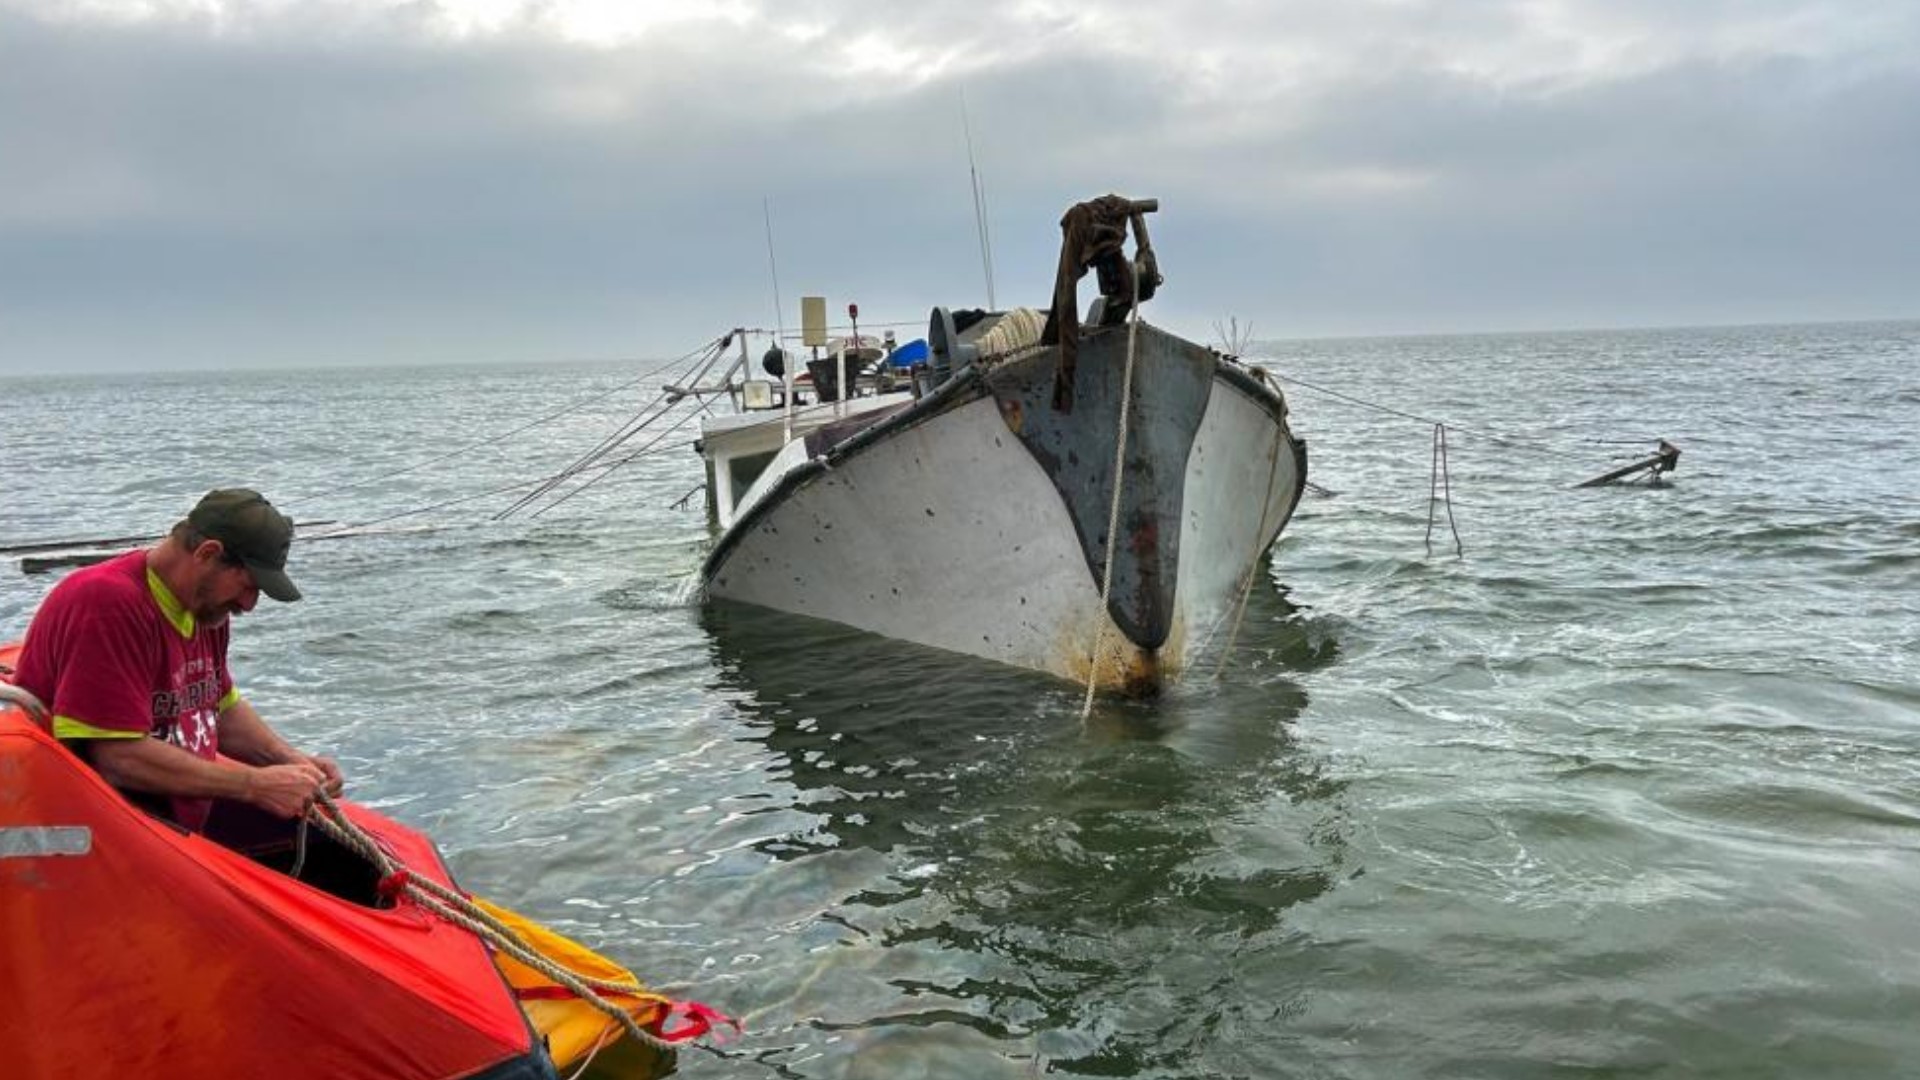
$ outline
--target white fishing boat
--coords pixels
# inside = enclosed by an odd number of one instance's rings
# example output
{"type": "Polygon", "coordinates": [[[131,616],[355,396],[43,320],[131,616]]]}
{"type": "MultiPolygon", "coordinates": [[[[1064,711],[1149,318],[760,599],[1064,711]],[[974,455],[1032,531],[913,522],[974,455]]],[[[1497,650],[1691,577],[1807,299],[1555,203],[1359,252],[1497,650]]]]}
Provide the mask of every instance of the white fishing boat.
{"type": "Polygon", "coordinates": [[[1051,309],[989,313],[973,322],[937,308],[930,319],[928,361],[899,371],[889,358],[833,349],[833,391],[806,395],[786,363],[781,383],[748,379],[729,384],[738,412],[707,421],[699,446],[706,460],[710,514],[719,534],[700,575],[706,597],[779,609],[1134,694],[1153,694],[1228,637],[1266,553],[1292,514],[1306,482],[1306,447],[1289,430],[1286,399],[1264,372],[1139,320],[1137,312],[1161,282],[1143,217],[1158,205],[1108,196],[1071,208],[1051,309]],[[1082,323],[1074,284],[1090,268],[1097,270],[1102,293],[1082,323]],[[1129,228],[1136,241],[1132,258],[1123,249],[1129,228]]]}

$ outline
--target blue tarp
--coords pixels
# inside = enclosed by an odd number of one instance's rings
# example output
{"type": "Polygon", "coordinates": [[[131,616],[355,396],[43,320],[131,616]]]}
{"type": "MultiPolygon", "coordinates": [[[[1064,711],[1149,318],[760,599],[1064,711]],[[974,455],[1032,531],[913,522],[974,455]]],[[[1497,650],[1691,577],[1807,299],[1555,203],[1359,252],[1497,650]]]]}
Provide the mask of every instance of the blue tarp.
{"type": "Polygon", "coordinates": [[[927,342],[923,339],[916,339],[898,346],[889,357],[890,364],[895,368],[906,369],[917,363],[927,363],[930,358],[930,351],[927,342]]]}

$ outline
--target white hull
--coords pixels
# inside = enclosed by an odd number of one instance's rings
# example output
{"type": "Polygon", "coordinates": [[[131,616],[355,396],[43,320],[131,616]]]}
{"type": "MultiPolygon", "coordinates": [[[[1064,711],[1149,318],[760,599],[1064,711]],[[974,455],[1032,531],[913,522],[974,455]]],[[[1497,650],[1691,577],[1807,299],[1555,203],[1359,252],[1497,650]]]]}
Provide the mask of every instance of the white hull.
{"type": "Polygon", "coordinates": [[[1222,643],[1264,553],[1289,519],[1303,485],[1304,456],[1287,430],[1279,393],[1174,337],[1152,331],[1164,344],[1162,365],[1186,365],[1167,381],[1191,380],[1186,427],[1159,419],[1178,404],[1157,402],[1152,365],[1144,364],[1137,380],[1128,458],[1140,475],[1123,474],[1122,484],[1152,485],[1156,453],[1161,487],[1178,486],[1153,506],[1178,506],[1177,520],[1135,521],[1122,540],[1179,535],[1152,567],[1129,577],[1139,595],[1158,594],[1129,609],[1118,584],[1112,605],[1100,603],[1107,493],[1114,415],[1100,414],[1098,393],[1089,392],[1074,415],[1047,419],[1075,439],[1083,426],[1107,439],[1105,465],[1047,467],[1052,458],[1030,448],[1033,404],[1020,405],[1017,380],[933,401],[810,459],[788,451],[756,486],[757,496],[721,538],[703,574],[707,595],[830,620],[883,635],[1138,693],[1150,693],[1191,667],[1210,643],[1222,643]]]}

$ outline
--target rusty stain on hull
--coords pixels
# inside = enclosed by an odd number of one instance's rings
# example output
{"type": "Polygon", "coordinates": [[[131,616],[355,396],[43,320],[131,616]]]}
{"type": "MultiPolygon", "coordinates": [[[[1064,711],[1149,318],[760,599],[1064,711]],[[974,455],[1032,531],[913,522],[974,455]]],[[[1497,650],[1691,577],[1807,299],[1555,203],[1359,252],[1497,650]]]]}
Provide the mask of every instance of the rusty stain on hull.
{"type": "Polygon", "coordinates": [[[1187,634],[1184,620],[1176,618],[1172,623],[1167,641],[1158,648],[1142,647],[1129,640],[1109,621],[1101,635],[1101,646],[1097,666],[1093,652],[1093,626],[1065,628],[1055,649],[1055,657],[1050,669],[1082,684],[1093,681],[1096,689],[1135,699],[1152,699],[1177,680],[1184,667],[1187,634]]]}

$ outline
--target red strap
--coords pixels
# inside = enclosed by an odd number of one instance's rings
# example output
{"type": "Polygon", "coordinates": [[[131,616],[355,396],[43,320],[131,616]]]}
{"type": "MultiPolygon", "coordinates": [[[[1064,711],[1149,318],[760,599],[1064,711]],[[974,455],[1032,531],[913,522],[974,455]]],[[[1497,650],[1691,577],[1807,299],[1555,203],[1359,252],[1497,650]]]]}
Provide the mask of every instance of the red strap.
{"type": "Polygon", "coordinates": [[[676,1002],[673,1008],[667,1012],[653,1029],[653,1033],[663,1041],[670,1043],[680,1043],[708,1034],[717,1023],[728,1025],[737,1033],[743,1031],[738,1021],[701,1002],[676,1002]],[[676,1014],[686,1016],[687,1022],[678,1028],[668,1029],[667,1024],[676,1014]]]}

